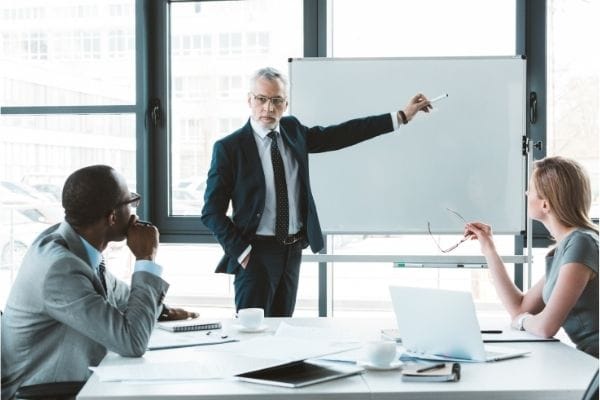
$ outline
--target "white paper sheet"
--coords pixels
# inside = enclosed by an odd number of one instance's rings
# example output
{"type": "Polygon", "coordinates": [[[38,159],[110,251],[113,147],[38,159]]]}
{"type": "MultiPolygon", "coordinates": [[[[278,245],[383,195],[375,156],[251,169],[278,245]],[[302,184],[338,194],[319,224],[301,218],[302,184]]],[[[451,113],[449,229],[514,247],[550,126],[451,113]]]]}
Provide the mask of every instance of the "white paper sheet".
{"type": "Polygon", "coordinates": [[[148,345],[148,350],[155,350],[195,346],[211,345],[237,341],[226,334],[225,336],[221,330],[210,331],[179,332],[175,333],[159,329],[154,329],[150,338],[148,345]]]}
{"type": "Polygon", "coordinates": [[[149,363],[139,364],[134,367],[129,365],[89,367],[98,377],[101,382],[114,381],[126,381],[165,380],[192,380],[221,378],[226,375],[219,365],[207,365],[197,362],[170,362],[168,363],[149,363]]]}
{"type": "Polygon", "coordinates": [[[302,360],[309,358],[317,358],[321,356],[350,350],[361,347],[361,343],[340,343],[324,341],[299,339],[293,337],[266,336],[244,341],[202,348],[203,351],[234,353],[240,355],[253,358],[273,359],[277,360],[286,361],[302,360]]]}
{"type": "Polygon", "coordinates": [[[280,337],[299,338],[299,339],[324,341],[341,343],[345,343],[349,342],[354,343],[359,342],[356,338],[347,332],[337,329],[333,329],[305,326],[297,326],[282,322],[277,329],[274,336],[280,337]]]}
{"type": "Polygon", "coordinates": [[[193,353],[193,357],[188,354],[185,360],[179,360],[177,355],[170,359],[160,360],[137,359],[136,363],[127,363],[123,365],[109,365],[97,367],[90,367],[102,382],[113,381],[139,382],[146,381],[184,381],[228,378],[240,373],[280,364],[281,360],[257,359],[235,354],[197,351],[193,353]]]}

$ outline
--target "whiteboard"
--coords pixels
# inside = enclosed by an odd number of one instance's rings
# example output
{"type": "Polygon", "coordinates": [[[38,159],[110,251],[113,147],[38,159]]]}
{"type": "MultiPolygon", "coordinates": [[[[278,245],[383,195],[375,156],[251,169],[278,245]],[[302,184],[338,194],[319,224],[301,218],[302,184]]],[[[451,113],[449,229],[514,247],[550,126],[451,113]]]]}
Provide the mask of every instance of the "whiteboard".
{"type": "Polygon", "coordinates": [[[311,185],[323,231],[327,233],[426,233],[428,220],[435,233],[462,233],[464,225],[445,208],[456,210],[467,220],[481,220],[492,225],[496,233],[517,234],[525,230],[525,206],[526,160],[522,148],[526,119],[526,61],[520,57],[461,57],[457,58],[381,58],[375,59],[309,58],[289,60],[290,92],[290,112],[307,126],[335,124],[354,118],[396,111],[403,108],[413,95],[420,92],[432,98],[447,92],[449,97],[434,104],[434,110],[428,114],[419,113],[408,125],[400,127],[398,131],[334,152],[311,154],[309,158],[311,185]]]}

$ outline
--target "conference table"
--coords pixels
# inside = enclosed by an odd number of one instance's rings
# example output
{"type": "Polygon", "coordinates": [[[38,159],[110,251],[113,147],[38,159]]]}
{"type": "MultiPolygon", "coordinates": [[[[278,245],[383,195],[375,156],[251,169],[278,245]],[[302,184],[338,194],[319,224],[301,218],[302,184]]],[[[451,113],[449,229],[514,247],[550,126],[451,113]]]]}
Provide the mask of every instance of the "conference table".
{"type": "MultiPolygon", "coordinates": [[[[217,399],[221,400],[238,399],[338,399],[498,399],[580,399],[584,391],[598,367],[598,360],[581,352],[560,341],[546,342],[529,341],[505,343],[501,346],[531,351],[527,356],[502,361],[486,363],[462,363],[461,379],[457,382],[403,382],[399,370],[382,371],[368,370],[360,374],[300,388],[288,388],[243,382],[231,376],[210,377],[210,369],[205,369],[209,375],[187,380],[163,380],[101,381],[97,372],[92,375],[77,397],[82,400],[119,399],[217,399]]],[[[268,318],[264,321],[269,328],[260,333],[242,333],[236,330],[236,320],[221,320],[223,328],[211,334],[239,340],[241,344],[260,338],[272,340],[275,331],[282,326],[313,330],[317,332],[336,332],[346,338],[357,338],[356,346],[360,347],[367,341],[381,339],[381,329],[396,327],[394,320],[323,318],[268,318]]],[[[232,345],[228,343],[212,345],[148,351],[142,358],[125,358],[112,353],[108,354],[98,367],[125,367],[129,372],[144,371],[149,367],[154,367],[166,374],[174,369],[180,368],[189,373],[187,366],[196,361],[205,366],[227,362],[227,357],[233,357],[231,363],[238,363],[236,355],[217,352],[219,346],[232,345]]],[[[497,321],[490,324],[481,322],[482,329],[511,329],[497,321]]],[[[246,369],[253,364],[247,362],[253,358],[244,358],[246,369]]],[[[262,367],[262,363],[256,362],[256,368],[262,367]]],[[[193,334],[207,335],[200,331],[193,334]]]]}

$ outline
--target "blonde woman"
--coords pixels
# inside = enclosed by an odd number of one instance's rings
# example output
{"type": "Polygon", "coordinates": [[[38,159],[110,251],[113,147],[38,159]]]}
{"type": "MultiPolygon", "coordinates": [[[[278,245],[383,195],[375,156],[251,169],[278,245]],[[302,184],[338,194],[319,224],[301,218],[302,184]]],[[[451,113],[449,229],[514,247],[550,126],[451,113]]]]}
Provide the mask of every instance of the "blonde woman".
{"type": "Polygon", "coordinates": [[[464,234],[480,241],[482,252],[486,259],[497,294],[512,318],[512,326],[516,329],[525,330],[542,337],[553,337],[562,326],[578,349],[598,358],[599,281],[598,276],[599,251],[598,244],[598,227],[592,223],[589,217],[591,202],[590,180],[584,169],[575,161],[561,157],[548,157],[535,163],[527,195],[529,217],[543,223],[557,243],[546,256],[546,273],[531,289],[524,293],[516,287],[510,278],[501,259],[496,251],[490,226],[479,222],[467,223],[464,234]]]}

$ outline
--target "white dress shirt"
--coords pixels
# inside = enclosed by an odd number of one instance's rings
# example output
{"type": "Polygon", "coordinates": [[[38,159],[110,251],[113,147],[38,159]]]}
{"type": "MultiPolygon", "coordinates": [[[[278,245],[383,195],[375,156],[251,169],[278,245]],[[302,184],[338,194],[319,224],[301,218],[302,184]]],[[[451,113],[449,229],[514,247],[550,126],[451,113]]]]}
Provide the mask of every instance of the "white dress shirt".
{"type": "MultiPolygon", "coordinates": [[[[265,179],[266,188],[265,205],[256,233],[257,235],[275,236],[276,204],[276,199],[274,177],[270,150],[271,140],[267,135],[272,130],[278,132],[277,137],[277,144],[283,160],[288,194],[289,212],[289,234],[294,234],[300,231],[302,224],[300,217],[299,200],[300,202],[300,186],[298,180],[298,164],[287,145],[284,143],[280,133],[280,128],[279,124],[273,129],[269,129],[261,126],[250,117],[250,123],[252,127],[254,136],[262,166],[265,179]]],[[[253,248],[249,245],[238,258],[240,265],[253,248]]],[[[398,130],[399,124],[395,112],[390,113],[393,124],[393,129],[398,130]]]]}

